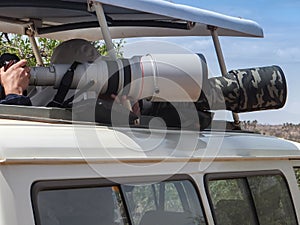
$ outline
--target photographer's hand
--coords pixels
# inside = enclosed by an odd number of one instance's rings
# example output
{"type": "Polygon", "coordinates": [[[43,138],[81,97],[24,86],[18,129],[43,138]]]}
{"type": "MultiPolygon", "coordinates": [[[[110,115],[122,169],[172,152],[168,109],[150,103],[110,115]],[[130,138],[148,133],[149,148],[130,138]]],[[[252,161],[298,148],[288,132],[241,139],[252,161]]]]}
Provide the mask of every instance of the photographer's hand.
{"type": "Polygon", "coordinates": [[[135,101],[133,105],[131,107],[131,104],[128,98],[126,98],[128,97],[123,95],[120,99],[117,95],[112,94],[111,97],[113,99],[124,106],[125,107],[134,113],[138,116],[140,116],[140,108],[138,102],[139,101],[135,101]]]}
{"type": "Polygon", "coordinates": [[[14,64],[5,71],[4,67],[1,68],[0,73],[1,83],[4,88],[5,92],[6,95],[11,94],[13,94],[22,95],[24,90],[28,87],[29,83],[30,73],[30,68],[26,66],[27,61],[23,59],[18,62],[14,64]]]}

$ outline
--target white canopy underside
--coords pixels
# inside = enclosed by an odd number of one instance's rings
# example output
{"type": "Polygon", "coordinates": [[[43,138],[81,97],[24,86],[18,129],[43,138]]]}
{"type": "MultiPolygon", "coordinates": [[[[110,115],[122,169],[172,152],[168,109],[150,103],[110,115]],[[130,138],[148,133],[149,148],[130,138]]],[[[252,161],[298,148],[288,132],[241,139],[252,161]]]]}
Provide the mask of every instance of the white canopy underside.
{"type": "MultiPolygon", "coordinates": [[[[257,37],[263,37],[263,32],[261,27],[256,23],[250,20],[232,17],[205,10],[158,0],[96,0],[95,2],[102,3],[110,29],[112,38],[141,37],[178,36],[205,36],[210,35],[210,31],[206,28],[209,26],[217,27],[219,36],[234,36],[257,37]]],[[[26,30],[33,23],[36,31],[36,36],[64,40],[72,38],[82,38],[90,40],[97,40],[102,39],[101,33],[95,12],[89,11],[87,0],[37,0],[25,1],[21,0],[9,1],[5,0],[0,2],[0,32],[25,34],[26,30]]]]}

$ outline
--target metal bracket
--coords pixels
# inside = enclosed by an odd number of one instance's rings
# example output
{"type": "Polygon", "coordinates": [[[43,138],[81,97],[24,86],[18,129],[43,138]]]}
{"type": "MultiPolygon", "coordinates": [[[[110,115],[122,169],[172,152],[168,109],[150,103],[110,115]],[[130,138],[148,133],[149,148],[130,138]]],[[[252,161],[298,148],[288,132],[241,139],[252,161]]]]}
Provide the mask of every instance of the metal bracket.
{"type": "Polygon", "coordinates": [[[157,68],[156,63],[151,54],[147,54],[146,56],[150,57],[151,61],[151,63],[150,61],[153,73],[153,80],[154,86],[153,95],[152,99],[155,98],[160,91],[158,84],[157,77],[158,71],[157,73],[157,68]]]}

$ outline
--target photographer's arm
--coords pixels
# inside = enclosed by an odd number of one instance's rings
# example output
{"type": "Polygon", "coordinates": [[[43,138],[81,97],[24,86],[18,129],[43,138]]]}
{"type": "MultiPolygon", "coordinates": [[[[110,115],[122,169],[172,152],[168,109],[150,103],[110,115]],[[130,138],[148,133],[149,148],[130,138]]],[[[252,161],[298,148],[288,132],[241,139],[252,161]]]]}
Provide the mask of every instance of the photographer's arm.
{"type": "Polygon", "coordinates": [[[6,95],[5,99],[0,100],[0,104],[13,105],[21,105],[30,106],[32,105],[31,101],[29,97],[23,95],[9,94],[10,95],[6,95]]]}

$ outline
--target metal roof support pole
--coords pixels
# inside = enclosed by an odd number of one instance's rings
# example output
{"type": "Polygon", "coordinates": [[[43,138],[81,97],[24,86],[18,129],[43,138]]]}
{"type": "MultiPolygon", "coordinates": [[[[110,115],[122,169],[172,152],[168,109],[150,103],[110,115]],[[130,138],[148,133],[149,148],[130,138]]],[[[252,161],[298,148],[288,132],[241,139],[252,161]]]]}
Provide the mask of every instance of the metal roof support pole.
{"type": "MultiPolygon", "coordinates": [[[[212,26],[208,26],[208,28],[211,32],[211,34],[215,48],[219,64],[222,75],[225,75],[227,72],[227,70],[225,62],[222,51],[221,46],[219,41],[219,37],[217,32],[217,28],[212,26]]],[[[234,125],[238,127],[240,127],[240,122],[238,113],[236,113],[232,112],[233,119],[234,121],[234,125]]]]}
{"type": "Polygon", "coordinates": [[[97,2],[92,2],[92,6],[94,7],[98,20],[99,24],[101,28],[103,38],[105,42],[108,52],[108,53],[111,58],[111,59],[116,60],[117,58],[116,52],[114,47],[110,33],[104,11],[101,3],[97,2]]]}
{"type": "MultiPolygon", "coordinates": [[[[102,35],[106,45],[110,59],[117,60],[117,56],[116,51],[114,47],[110,33],[105,15],[102,4],[98,2],[92,1],[90,3],[90,7],[93,7],[96,13],[100,27],[101,27],[102,35]]],[[[123,104],[125,107],[131,111],[132,111],[132,109],[131,104],[129,100],[125,100],[123,104]]],[[[135,121],[138,123],[139,123],[139,121],[135,121]]]]}
{"type": "Polygon", "coordinates": [[[37,63],[38,66],[42,66],[43,64],[42,58],[40,53],[39,48],[37,44],[36,40],[34,36],[34,30],[31,28],[27,30],[26,33],[28,35],[31,45],[34,55],[36,59],[37,63]]]}
{"type": "Polygon", "coordinates": [[[34,54],[36,59],[37,63],[38,66],[42,66],[43,64],[42,58],[38,47],[34,36],[29,36],[29,38],[33,51],[34,54]]]}

